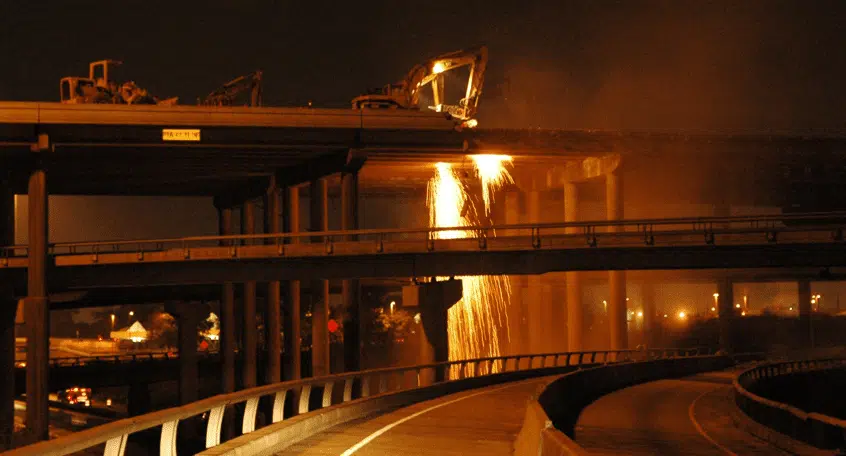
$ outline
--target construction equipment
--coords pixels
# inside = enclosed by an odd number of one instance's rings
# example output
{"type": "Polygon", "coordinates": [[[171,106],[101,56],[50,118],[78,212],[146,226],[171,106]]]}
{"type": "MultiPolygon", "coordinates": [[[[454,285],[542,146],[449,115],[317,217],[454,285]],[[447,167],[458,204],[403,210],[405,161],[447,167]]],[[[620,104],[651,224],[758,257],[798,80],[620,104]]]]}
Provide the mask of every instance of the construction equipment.
{"type": "Polygon", "coordinates": [[[488,56],[488,51],[486,45],[468,50],[445,54],[413,67],[402,81],[371,91],[352,100],[352,109],[373,108],[386,108],[419,109],[419,94],[424,88],[431,83],[433,93],[434,105],[429,108],[438,112],[445,112],[471,126],[475,125],[475,116],[484,79],[488,56]],[[471,66],[465,95],[457,105],[444,104],[444,73],[467,65],[471,66]]]}
{"type": "Polygon", "coordinates": [[[232,106],[239,94],[248,91],[250,92],[250,106],[261,106],[261,88],[262,72],[261,70],[233,79],[211,93],[202,101],[198,100],[198,104],[206,106],[232,106]]]}
{"type": "Polygon", "coordinates": [[[119,85],[109,79],[109,73],[110,67],[121,65],[122,61],[112,60],[100,60],[89,64],[89,77],[65,77],[60,80],[60,98],[62,103],[75,104],[95,103],[116,104],[145,104],[174,105],[179,99],[175,97],[163,100],[151,95],[145,90],[137,86],[134,81],[129,81],[119,85]]]}

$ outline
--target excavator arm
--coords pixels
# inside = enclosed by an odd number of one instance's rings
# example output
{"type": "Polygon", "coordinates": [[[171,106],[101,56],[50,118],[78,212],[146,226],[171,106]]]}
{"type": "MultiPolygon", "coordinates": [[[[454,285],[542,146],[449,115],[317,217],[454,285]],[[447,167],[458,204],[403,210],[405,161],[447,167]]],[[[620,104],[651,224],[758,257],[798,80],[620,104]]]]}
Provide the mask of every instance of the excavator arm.
{"type": "Polygon", "coordinates": [[[448,112],[454,117],[466,121],[474,118],[476,113],[484,79],[488,57],[487,46],[481,46],[473,49],[446,54],[427,62],[426,66],[429,70],[428,74],[420,80],[419,84],[415,84],[417,92],[431,83],[434,97],[434,106],[430,108],[438,112],[448,112]],[[465,96],[460,100],[458,105],[444,105],[444,88],[443,77],[446,72],[469,65],[470,71],[465,96]]]}
{"type": "Polygon", "coordinates": [[[357,97],[353,101],[353,109],[380,107],[391,107],[409,109],[419,109],[419,100],[421,91],[431,84],[435,105],[429,108],[439,112],[447,112],[453,117],[468,123],[473,124],[482,90],[488,57],[487,46],[481,46],[476,48],[448,53],[414,66],[403,80],[395,84],[390,84],[378,91],[357,97]],[[449,71],[469,65],[470,71],[465,96],[460,100],[458,105],[444,105],[444,74],[449,71]]]}
{"type": "Polygon", "coordinates": [[[261,87],[262,71],[256,71],[256,72],[233,79],[211,93],[203,100],[199,104],[207,106],[229,106],[233,105],[236,98],[240,93],[250,91],[250,106],[261,106],[261,87]]]}

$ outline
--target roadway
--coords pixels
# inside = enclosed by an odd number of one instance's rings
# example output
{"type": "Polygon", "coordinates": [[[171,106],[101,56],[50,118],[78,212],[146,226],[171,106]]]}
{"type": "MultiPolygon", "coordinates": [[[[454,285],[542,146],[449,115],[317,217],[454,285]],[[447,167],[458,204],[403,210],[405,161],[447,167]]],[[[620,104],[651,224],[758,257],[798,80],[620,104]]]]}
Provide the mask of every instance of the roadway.
{"type": "MultiPolygon", "coordinates": [[[[50,437],[53,438],[61,437],[81,430],[107,423],[110,419],[78,411],[69,410],[55,407],[49,407],[50,419],[50,437]]],[[[15,424],[16,430],[23,430],[26,410],[26,404],[22,401],[15,401],[14,405],[15,415],[15,424]]]]}
{"type": "Polygon", "coordinates": [[[680,379],[668,379],[645,383],[616,391],[602,397],[583,410],[576,425],[575,442],[593,454],[610,455],[691,455],[695,456],[754,455],[780,455],[792,454],[770,445],[737,427],[732,416],[739,412],[733,401],[732,379],[744,369],[736,368],[726,371],[700,374],[680,379]]]}
{"type": "Polygon", "coordinates": [[[289,456],[298,455],[306,456],[329,455],[355,456],[408,455],[513,455],[513,443],[522,425],[528,399],[548,377],[497,385],[449,395],[339,425],[297,443],[277,454],[289,456]]]}

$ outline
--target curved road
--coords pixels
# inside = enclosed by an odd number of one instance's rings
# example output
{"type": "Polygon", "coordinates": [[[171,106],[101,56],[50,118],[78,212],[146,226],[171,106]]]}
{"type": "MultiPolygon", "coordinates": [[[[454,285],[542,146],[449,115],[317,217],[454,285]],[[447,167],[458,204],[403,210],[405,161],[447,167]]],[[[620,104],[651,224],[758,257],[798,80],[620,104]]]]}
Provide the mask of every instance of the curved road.
{"type": "Polygon", "coordinates": [[[512,455],[514,441],[524,418],[527,400],[546,377],[518,382],[508,383],[449,395],[398,409],[390,412],[340,425],[293,445],[278,455],[331,455],[354,456],[411,455],[512,455]]]}
{"type": "Polygon", "coordinates": [[[614,392],[602,397],[587,407],[580,416],[576,428],[576,442],[593,454],[612,455],[698,455],[707,456],[748,455],[777,455],[790,454],[776,448],[736,427],[731,415],[736,409],[733,401],[731,381],[738,372],[726,371],[701,374],[680,379],[661,380],[638,385],[614,392]]]}

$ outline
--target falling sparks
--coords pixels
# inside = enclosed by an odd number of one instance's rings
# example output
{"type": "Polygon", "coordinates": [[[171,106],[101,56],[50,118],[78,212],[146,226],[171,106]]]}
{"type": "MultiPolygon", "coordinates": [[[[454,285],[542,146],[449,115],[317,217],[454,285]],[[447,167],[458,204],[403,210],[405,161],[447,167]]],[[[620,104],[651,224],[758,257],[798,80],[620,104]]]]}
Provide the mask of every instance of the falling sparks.
{"type": "MultiPolygon", "coordinates": [[[[507,328],[507,306],[511,292],[508,278],[501,276],[462,276],[463,298],[450,309],[448,315],[449,353],[450,360],[500,356],[501,351],[500,344],[500,328],[507,328]]],[[[427,202],[430,211],[430,227],[457,228],[479,224],[477,212],[473,206],[472,200],[456,175],[451,165],[446,163],[436,163],[436,175],[429,182],[427,202]]],[[[481,216],[489,217],[494,192],[502,186],[513,181],[504,164],[511,161],[511,157],[498,155],[476,155],[471,157],[476,167],[482,186],[482,200],[485,206],[481,216]]],[[[477,236],[471,230],[445,230],[434,233],[435,239],[455,239],[477,236]]],[[[499,366],[493,365],[493,369],[498,370],[499,366]]],[[[483,363],[481,370],[487,369],[483,363]]]]}
{"type": "Polygon", "coordinates": [[[489,217],[493,198],[493,191],[509,183],[513,183],[513,180],[504,163],[511,162],[512,157],[504,155],[497,155],[483,154],[481,155],[472,155],[471,157],[477,169],[482,186],[482,194],[485,207],[485,213],[489,217]]]}

